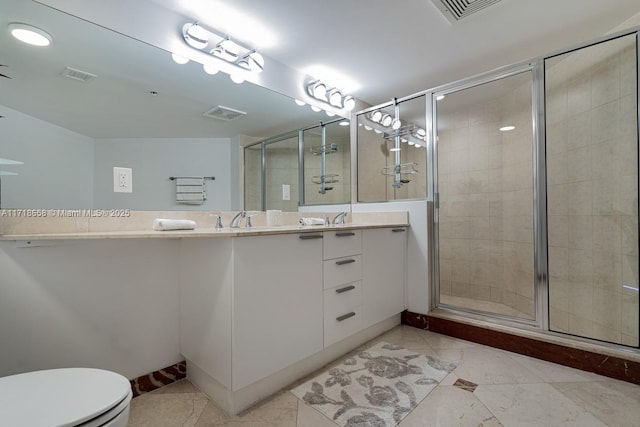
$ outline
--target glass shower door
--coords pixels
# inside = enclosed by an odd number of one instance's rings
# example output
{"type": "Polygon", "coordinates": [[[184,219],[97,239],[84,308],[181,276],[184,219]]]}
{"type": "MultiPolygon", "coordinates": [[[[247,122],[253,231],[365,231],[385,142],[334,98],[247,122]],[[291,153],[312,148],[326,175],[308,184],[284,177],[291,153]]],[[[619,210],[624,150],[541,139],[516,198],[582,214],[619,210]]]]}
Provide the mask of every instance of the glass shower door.
{"type": "Polygon", "coordinates": [[[545,60],[547,204],[549,275],[549,322],[551,330],[614,343],[637,347],[639,322],[638,273],[638,126],[637,50],[636,35],[633,34],[590,46],[545,60]]]}
{"type": "Polygon", "coordinates": [[[533,157],[532,71],[528,69],[513,73],[505,77],[446,93],[433,100],[436,104],[436,187],[438,204],[435,215],[437,232],[439,291],[436,297],[436,305],[529,322],[536,320],[536,294],[535,287],[533,157]]]}

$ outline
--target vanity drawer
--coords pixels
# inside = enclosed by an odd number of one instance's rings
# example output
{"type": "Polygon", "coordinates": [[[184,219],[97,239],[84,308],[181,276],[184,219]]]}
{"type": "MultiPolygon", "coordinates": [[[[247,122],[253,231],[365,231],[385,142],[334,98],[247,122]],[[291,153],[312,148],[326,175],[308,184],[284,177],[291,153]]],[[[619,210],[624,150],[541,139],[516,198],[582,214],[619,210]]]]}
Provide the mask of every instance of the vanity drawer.
{"type": "Polygon", "coordinates": [[[357,306],[349,309],[343,313],[332,315],[325,313],[324,322],[324,346],[325,348],[361,330],[362,325],[361,310],[361,306],[357,306]]]}
{"type": "Polygon", "coordinates": [[[360,306],[362,303],[362,281],[358,281],[340,285],[333,288],[324,290],[324,310],[325,316],[329,315],[335,317],[348,312],[353,307],[360,306]]]}
{"type": "Polygon", "coordinates": [[[337,230],[335,231],[325,231],[323,241],[323,254],[325,260],[344,257],[347,256],[361,254],[362,250],[362,234],[361,230],[337,230]]]}
{"type": "Polygon", "coordinates": [[[355,255],[341,258],[328,260],[324,261],[323,269],[324,275],[324,289],[327,289],[335,287],[339,285],[361,280],[362,276],[362,264],[361,255],[355,255]]]}

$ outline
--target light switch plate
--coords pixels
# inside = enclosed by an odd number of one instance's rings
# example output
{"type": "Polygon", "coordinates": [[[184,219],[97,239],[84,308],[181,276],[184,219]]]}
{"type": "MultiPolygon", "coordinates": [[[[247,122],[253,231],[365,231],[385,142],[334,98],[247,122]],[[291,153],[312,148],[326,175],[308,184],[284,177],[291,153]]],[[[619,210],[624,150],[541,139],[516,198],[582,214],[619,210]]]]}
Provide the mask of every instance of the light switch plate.
{"type": "Polygon", "coordinates": [[[132,193],[132,168],[114,167],[113,172],[114,192],[127,193],[132,193]]]}

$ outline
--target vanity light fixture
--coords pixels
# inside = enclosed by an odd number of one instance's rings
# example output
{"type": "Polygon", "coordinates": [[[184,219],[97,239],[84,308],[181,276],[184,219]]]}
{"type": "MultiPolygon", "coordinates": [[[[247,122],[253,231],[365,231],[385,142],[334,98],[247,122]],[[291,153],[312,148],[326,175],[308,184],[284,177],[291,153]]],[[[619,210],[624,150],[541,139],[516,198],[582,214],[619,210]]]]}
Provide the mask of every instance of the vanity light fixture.
{"type": "Polygon", "coordinates": [[[10,23],[8,27],[13,37],[25,43],[36,46],[49,46],[53,40],[52,35],[41,29],[28,24],[20,23],[10,23]]]}
{"type": "MultiPolygon", "coordinates": [[[[210,56],[215,59],[219,59],[238,68],[237,72],[228,72],[235,83],[243,83],[246,78],[245,71],[258,73],[263,71],[265,64],[264,57],[257,51],[244,46],[234,41],[228,36],[223,36],[205,28],[197,22],[193,23],[188,23],[183,26],[182,35],[185,42],[191,47],[210,56]]],[[[215,62],[207,62],[204,66],[204,70],[209,74],[215,74],[222,68],[216,66],[215,62]]],[[[172,54],[174,61],[180,64],[185,64],[189,60],[179,55],[172,54]]]]}
{"type": "Polygon", "coordinates": [[[329,104],[330,105],[339,109],[344,109],[351,112],[355,107],[356,103],[354,97],[350,95],[346,95],[339,89],[335,87],[330,87],[320,80],[316,80],[306,85],[306,90],[309,96],[315,99],[329,104]]]}

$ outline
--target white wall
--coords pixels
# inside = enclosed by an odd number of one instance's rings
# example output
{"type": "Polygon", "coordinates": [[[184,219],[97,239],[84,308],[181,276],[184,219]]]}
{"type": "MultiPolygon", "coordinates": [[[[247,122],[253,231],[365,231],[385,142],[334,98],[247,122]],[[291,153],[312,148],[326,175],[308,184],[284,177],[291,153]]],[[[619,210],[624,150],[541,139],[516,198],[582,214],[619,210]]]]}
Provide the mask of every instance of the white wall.
{"type": "Polygon", "coordinates": [[[116,371],[130,379],[176,363],[183,359],[179,353],[178,328],[179,319],[178,284],[175,261],[179,241],[172,239],[123,240],[34,242],[45,246],[29,247],[23,242],[0,242],[0,346],[0,377],[21,372],[60,367],[95,367],[116,371]]]}
{"type": "Polygon", "coordinates": [[[428,264],[428,231],[427,200],[414,200],[412,201],[399,201],[380,203],[361,203],[352,205],[352,212],[384,212],[405,211],[409,212],[410,228],[408,238],[407,267],[407,288],[408,310],[415,313],[428,314],[430,307],[430,302],[428,264]]]}
{"type": "Polygon", "coordinates": [[[95,169],[94,188],[96,208],[127,208],[137,210],[231,210],[231,177],[232,165],[231,140],[224,138],[195,139],[185,138],[168,139],[156,138],[135,138],[131,139],[95,139],[95,169]],[[216,181],[206,180],[207,200],[201,205],[176,204],[175,199],[175,182],[169,180],[169,176],[216,176],[216,181]],[[133,193],[113,193],[113,166],[133,168],[133,193]]]}
{"type": "Polygon", "coordinates": [[[5,158],[22,161],[24,165],[0,165],[0,169],[18,173],[18,176],[2,176],[2,185],[0,199],[2,208],[91,208],[93,204],[93,139],[0,105],[0,115],[6,116],[0,120],[0,158],[5,158]]]}

